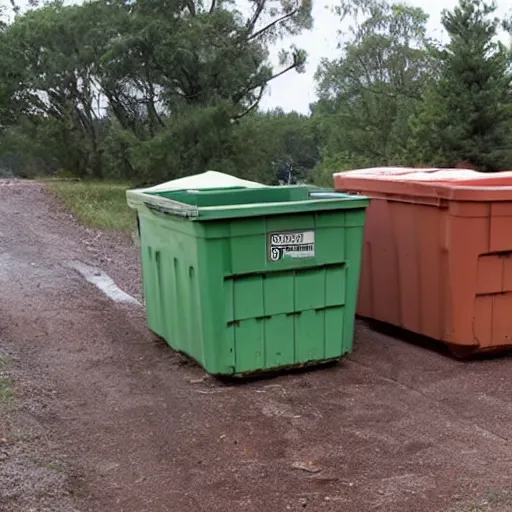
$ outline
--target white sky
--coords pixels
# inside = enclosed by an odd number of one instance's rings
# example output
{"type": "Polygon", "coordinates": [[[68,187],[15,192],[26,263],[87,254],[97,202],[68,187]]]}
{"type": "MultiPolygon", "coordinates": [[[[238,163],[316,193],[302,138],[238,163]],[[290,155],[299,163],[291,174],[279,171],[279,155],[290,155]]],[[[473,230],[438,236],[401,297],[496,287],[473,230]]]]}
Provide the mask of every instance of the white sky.
{"type": "MultiPolygon", "coordinates": [[[[337,44],[340,38],[337,32],[340,28],[340,21],[332,12],[332,7],[338,4],[337,0],[313,0],[313,5],[314,28],[291,41],[308,52],[308,60],[305,74],[299,74],[293,71],[286,74],[272,82],[267,93],[262,102],[261,108],[266,109],[280,107],[286,111],[294,110],[304,113],[309,113],[309,104],[315,101],[316,96],[314,80],[314,74],[320,61],[324,57],[331,59],[339,55],[337,44]]],[[[442,30],[440,23],[441,10],[445,8],[450,9],[458,4],[458,0],[408,0],[408,4],[422,8],[430,16],[429,23],[429,30],[432,35],[436,34],[441,38],[442,30]]],[[[506,15],[512,7],[510,0],[497,0],[498,12],[500,16],[506,15]]]]}

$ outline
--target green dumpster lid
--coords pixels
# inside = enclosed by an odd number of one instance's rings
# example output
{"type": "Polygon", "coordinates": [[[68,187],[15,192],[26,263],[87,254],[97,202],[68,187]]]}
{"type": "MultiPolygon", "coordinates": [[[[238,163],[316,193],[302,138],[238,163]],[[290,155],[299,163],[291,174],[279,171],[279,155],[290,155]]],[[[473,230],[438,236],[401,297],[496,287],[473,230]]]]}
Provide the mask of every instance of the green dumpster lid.
{"type": "Polygon", "coordinates": [[[279,187],[220,189],[184,190],[159,191],[155,192],[135,190],[127,191],[127,200],[130,207],[140,210],[146,208],[166,214],[185,217],[191,220],[199,220],[203,221],[220,219],[272,215],[289,214],[293,213],[365,208],[370,200],[365,197],[336,192],[311,186],[279,186],[279,187]]]}

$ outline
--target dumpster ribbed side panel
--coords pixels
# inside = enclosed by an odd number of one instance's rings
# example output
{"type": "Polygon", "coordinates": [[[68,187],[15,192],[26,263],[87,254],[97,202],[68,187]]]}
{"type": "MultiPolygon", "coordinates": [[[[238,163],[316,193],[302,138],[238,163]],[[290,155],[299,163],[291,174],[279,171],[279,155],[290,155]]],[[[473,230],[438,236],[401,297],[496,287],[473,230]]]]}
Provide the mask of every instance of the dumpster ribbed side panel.
{"type": "Polygon", "coordinates": [[[446,246],[447,227],[445,211],[433,206],[423,205],[415,205],[394,201],[374,199],[368,207],[363,257],[363,266],[357,311],[359,315],[391,324],[438,339],[443,339],[449,327],[445,313],[449,299],[448,265],[446,246]]]}
{"type": "Polygon", "coordinates": [[[201,337],[201,293],[198,278],[197,261],[194,237],[174,231],[164,230],[169,236],[164,238],[155,234],[155,229],[159,231],[165,229],[156,222],[148,222],[143,218],[141,249],[145,299],[148,325],[151,330],[167,341],[172,348],[193,356],[202,362],[203,356],[201,337]]]}
{"type": "Polygon", "coordinates": [[[345,262],[318,268],[291,270],[227,277],[225,281],[225,294],[227,302],[231,307],[226,308],[226,326],[232,329],[235,342],[235,364],[237,372],[244,372],[256,366],[262,368],[299,364],[319,360],[326,360],[339,357],[351,348],[350,342],[345,343],[347,348],[343,350],[343,327],[345,315],[345,303],[347,284],[347,270],[345,262]]]}

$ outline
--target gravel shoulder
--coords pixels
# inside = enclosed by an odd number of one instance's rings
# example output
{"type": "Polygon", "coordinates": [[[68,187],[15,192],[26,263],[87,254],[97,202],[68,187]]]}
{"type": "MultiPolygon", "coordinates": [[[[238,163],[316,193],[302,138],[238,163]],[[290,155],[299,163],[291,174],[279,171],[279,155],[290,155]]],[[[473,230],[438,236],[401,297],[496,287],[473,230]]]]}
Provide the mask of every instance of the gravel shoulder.
{"type": "Polygon", "coordinates": [[[106,234],[81,228],[40,183],[5,181],[0,182],[0,479],[0,512],[190,512],[342,511],[419,512],[512,511],[511,477],[512,447],[512,358],[506,357],[457,363],[442,351],[393,338],[357,322],[355,353],[339,364],[324,369],[235,384],[223,383],[204,375],[200,368],[173,352],[146,330],[142,307],[114,304],[66,264],[78,260],[106,271],[122,289],[141,300],[141,287],[138,252],[130,236],[106,234]]]}

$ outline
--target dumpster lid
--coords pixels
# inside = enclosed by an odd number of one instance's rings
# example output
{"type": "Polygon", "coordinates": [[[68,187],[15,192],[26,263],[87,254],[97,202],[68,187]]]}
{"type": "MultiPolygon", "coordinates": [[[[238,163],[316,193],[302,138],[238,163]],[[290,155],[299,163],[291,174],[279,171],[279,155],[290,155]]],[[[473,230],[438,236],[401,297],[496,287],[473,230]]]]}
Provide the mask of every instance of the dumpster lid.
{"type": "Polygon", "coordinates": [[[380,179],[395,179],[407,181],[456,181],[476,179],[487,176],[489,174],[467,169],[452,169],[430,168],[389,167],[375,167],[335,173],[334,177],[342,177],[348,175],[351,177],[356,176],[361,176],[367,178],[376,177],[380,179]]]}
{"type": "Polygon", "coordinates": [[[193,189],[198,189],[231,188],[235,187],[252,188],[260,188],[266,186],[259,183],[238,178],[234,176],[220,172],[210,170],[202,173],[177,179],[139,190],[144,191],[153,191],[151,192],[163,191],[193,189]]]}
{"type": "Polygon", "coordinates": [[[411,197],[428,199],[429,202],[438,202],[442,200],[471,201],[507,201],[512,200],[512,172],[483,173],[467,169],[444,169],[434,168],[422,169],[391,167],[378,167],[337,173],[333,174],[336,190],[362,193],[375,197],[387,197],[404,198],[411,197]]]}
{"type": "Polygon", "coordinates": [[[364,197],[338,193],[333,190],[301,185],[302,186],[288,186],[249,188],[236,188],[192,190],[169,190],[161,191],[135,190],[127,191],[127,197],[129,206],[140,210],[144,208],[164,214],[185,217],[191,220],[212,220],[270,215],[295,214],[304,212],[331,211],[349,209],[366,208],[369,201],[364,197]]]}

